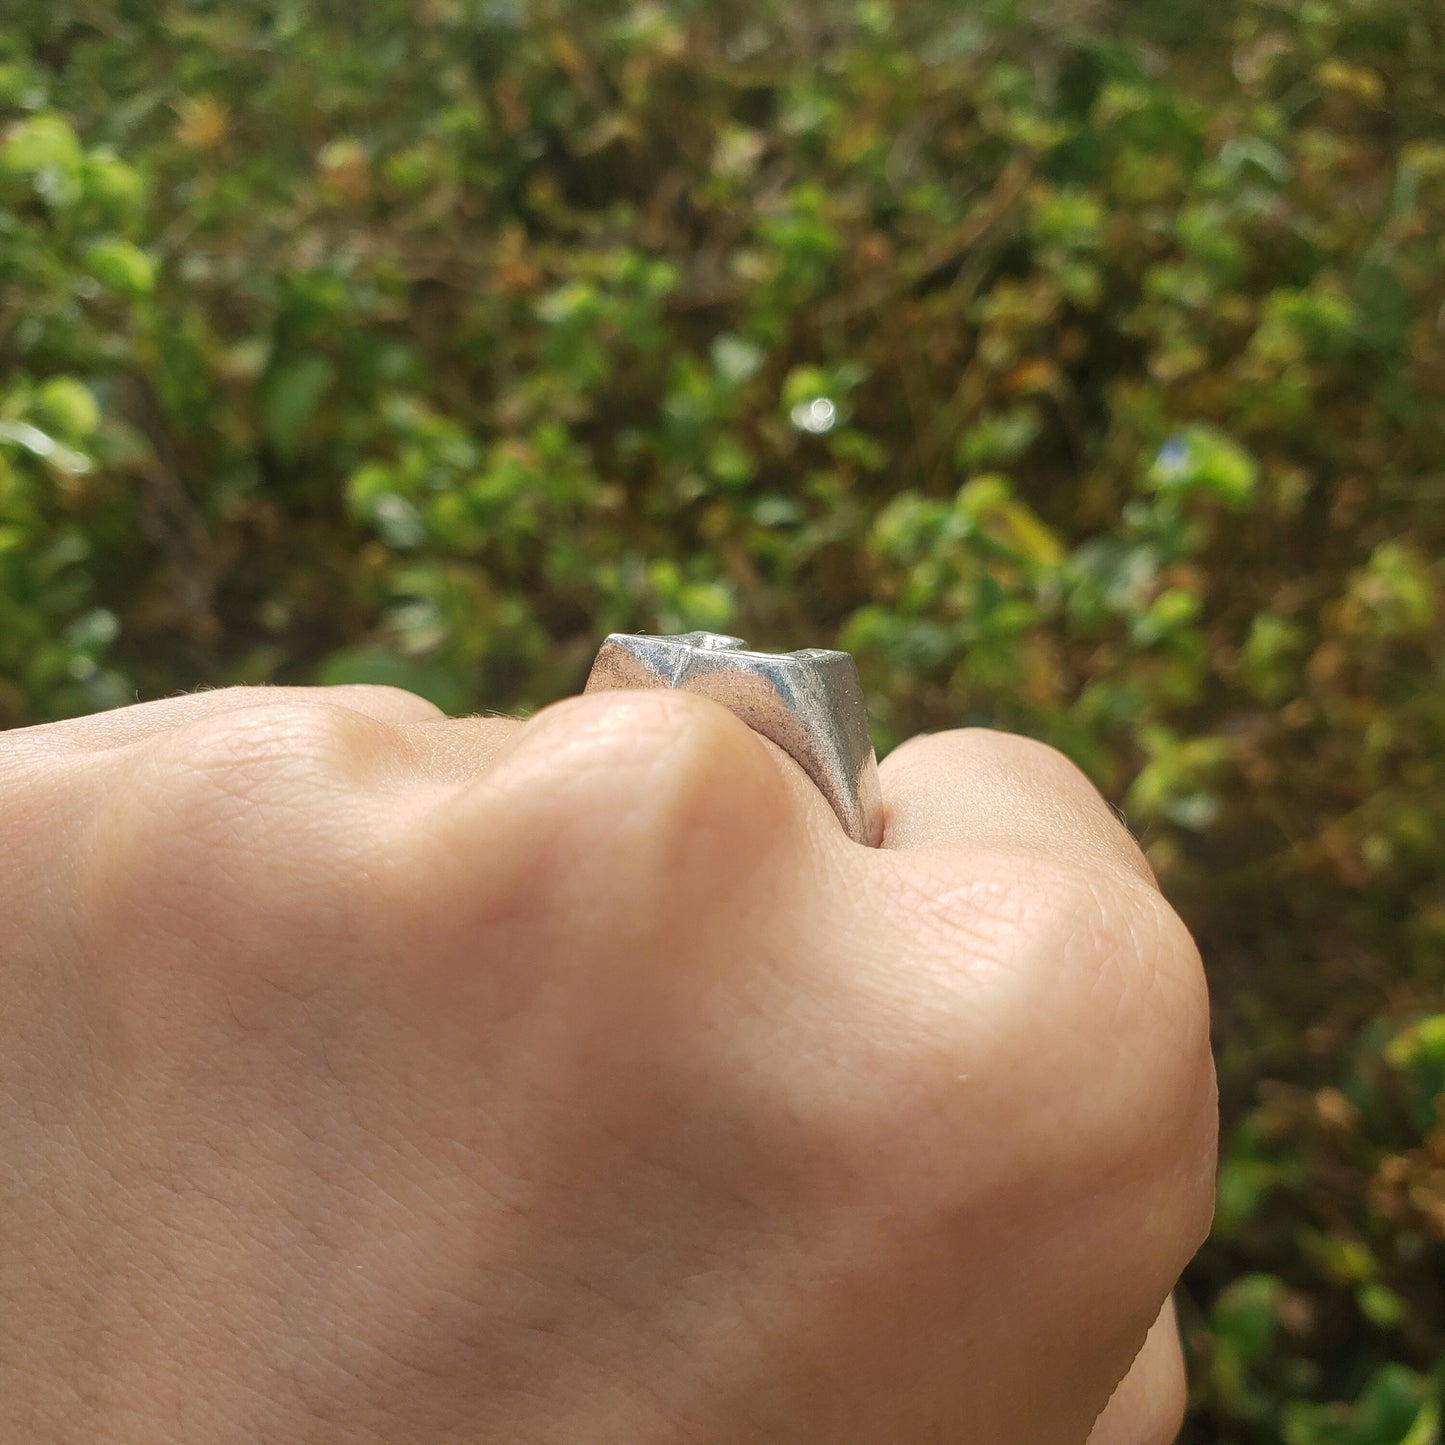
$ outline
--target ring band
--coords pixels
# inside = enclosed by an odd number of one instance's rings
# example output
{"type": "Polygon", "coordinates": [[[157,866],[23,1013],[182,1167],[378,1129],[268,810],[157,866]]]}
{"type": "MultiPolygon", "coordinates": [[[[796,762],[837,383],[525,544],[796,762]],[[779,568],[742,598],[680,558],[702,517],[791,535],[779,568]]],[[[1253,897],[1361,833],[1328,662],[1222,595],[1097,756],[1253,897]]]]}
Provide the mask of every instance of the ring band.
{"type": "Polygon", "coordinates": [[[780,655],[751,651],[742,639],[704,631],[670,636],[611,634],[601,645],[584,690],[673,688],[713,698],[796,760],[827,799],[851,839],[869,846],[878,846],[883,834],[882,802],[876,758],[869,733],[866,710],[856,664],[847,652],[811,648],[780,655]]]}

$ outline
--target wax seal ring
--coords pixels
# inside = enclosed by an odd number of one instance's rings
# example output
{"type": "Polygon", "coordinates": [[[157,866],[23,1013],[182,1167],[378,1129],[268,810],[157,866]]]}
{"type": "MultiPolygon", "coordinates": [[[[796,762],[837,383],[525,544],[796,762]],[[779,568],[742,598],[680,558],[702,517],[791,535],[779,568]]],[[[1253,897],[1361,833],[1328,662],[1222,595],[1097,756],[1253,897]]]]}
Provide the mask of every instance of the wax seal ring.
{"type": "Polygon", "coordinates": [[[584,690],[674,688],[712,698],[789,754],[802,767],[828,801],[851,839],[869,846],[878,846],[883,833],[882,804],[876,759],[868,730],[866,709],[855,662],[847,652],[812,648],[778,654],[751,651],[742,639],[702,631],[670,636],[612,634],[603,641],[584,690]]]}

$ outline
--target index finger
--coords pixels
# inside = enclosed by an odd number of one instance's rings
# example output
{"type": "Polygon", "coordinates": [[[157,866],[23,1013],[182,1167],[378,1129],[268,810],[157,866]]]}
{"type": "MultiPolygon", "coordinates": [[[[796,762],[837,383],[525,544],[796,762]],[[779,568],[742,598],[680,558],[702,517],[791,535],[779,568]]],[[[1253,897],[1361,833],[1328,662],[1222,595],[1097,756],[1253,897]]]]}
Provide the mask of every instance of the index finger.
{"type": "Polygon", "coordinates": [[[918,736],[898,747],[879,764],[886,823],[882,848],[904,850],[1014,851],[1122,867],[1154,884],[1154,873],[1132,834],[1082,771],[1054,748],[1024,737],[978,727],[918,736]]]}

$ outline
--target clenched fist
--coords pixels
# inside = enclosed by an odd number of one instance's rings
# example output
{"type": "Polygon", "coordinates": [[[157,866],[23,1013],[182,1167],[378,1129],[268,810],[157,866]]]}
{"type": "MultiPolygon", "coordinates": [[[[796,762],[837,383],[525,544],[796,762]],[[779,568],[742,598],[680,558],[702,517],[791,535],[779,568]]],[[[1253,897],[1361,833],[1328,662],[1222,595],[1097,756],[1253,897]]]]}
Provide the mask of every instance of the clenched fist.
{"type": "Polygon", "coordinates": [[[854,845],[797,766],[715,703],[674,692],[592,694],[528,719],[447,721],[415,697],[383,689],[226,690],[0,736],[0,1439],[19,1442],[354,1442],[615,1445],[854,1445],[1162,1445],[1177,1429],[1183,1386],[1168,1293],[1210,1220],[1216,1112],[1198,954],[1128,835],[1079,772],[1043,746],[977,730],[915,738],[881,766],[888,832],[881,850],[854,845]]]}

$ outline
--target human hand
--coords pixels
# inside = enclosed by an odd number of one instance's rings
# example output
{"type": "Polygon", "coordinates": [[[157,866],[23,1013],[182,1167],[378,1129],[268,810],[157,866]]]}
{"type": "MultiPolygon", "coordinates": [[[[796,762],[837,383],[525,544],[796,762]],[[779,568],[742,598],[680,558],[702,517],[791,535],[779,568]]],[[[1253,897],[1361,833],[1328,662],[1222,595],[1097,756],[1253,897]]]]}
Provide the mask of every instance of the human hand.
{"type": "Polygon", "coordinates": [[[383,689],[220,691],[0,736],[0,1438],[29,1441],[512,1442],[763,1442],[1153,1445],[1178,1428],[1181,1374],[1166,1296],[1211,1216],[1215,1113],[1205,996],[1197,954],[1126,832],[1082,776],[1049,749],[1004,735],[965,731],[916,739],[884,760],[885,848],[855,846],[795,764],[712,702],[672,692],[587,695],[529,719],[445,721],[421,700],[383,689]]]}

